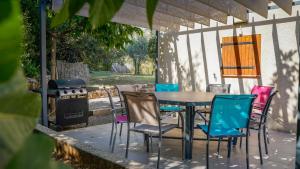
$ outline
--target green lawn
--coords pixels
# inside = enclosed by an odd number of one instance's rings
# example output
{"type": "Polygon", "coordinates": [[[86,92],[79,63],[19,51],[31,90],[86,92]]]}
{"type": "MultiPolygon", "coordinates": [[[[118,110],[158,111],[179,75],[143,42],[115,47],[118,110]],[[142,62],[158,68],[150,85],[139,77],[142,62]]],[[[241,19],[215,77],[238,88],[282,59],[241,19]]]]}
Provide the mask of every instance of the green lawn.
{"type": "Polygon", "coordinates": [[[124,74],[114,73],[107,71],[95,71],[90,74],[90,80],[89,84],[92,85],[98,85],[103,86],[101,85],[110,86],[118,84],[143,84],[147,83],[147,84],[151,83],[153,84],[155,80],[155,76],[149,75],[142,75],[124,74]]]}

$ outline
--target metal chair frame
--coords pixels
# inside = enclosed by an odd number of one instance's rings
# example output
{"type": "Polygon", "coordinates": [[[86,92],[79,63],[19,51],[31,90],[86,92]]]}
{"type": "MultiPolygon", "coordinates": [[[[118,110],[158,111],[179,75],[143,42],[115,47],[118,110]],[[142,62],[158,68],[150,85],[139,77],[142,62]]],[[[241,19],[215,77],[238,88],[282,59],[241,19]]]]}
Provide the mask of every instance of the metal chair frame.
{"type": "MultiPolygon", "coordinates": [[[[130,138],[130,131],[139,132],[133,129],[136,127],[131,128],[130,126],[131,120],[129,111],[131,111],[128,108],[128,103],[127,99],[128,95],[136,95],[141,94],[150,96],[154,98],[154,101],[156,105],[156,112],[159,112],[157,113],[156,114],[156,119],[158,123],[158,158],[156,167],[159,168],[160,162],[160,157],[162,141],[162,134],[164,134],[163,130],[162,132],[161,121],[159,105],[158,101],[156,97],[153,93],[149,93],[131,92],[127,92],[123,91],[120,93],[122,93],[124,97],[124,101],[126,109],[128,113],[127,132],[127,137],[126,150],[125,157],[128,158],[128,153],[130,138]]],[[[152,143],[152,133],[144,132],[141,131],[140,133],[147,134],[144,136],[147,136],[147,145],[148,143],[149,145],[149,135],[152,143]]],[[[183,142],[182,143],[182,149],[183,147],[183,142]]],[[[147,150],[148,148],[148,144],[147,146],[147,150]]],[[[170,131],[168,130],[169,131],[164,131],[166,132],[170,131]]],[[[181,140],[183,141],[183,139],[181,140]]]]}
{"type": "MultiPolygon", "coordinates": [[[[258,143],[260,159],[260,163],[263,164],[262,152],[261,147],[261,130],[263,130],[263,134],[265,150],[265,153],[268,154],[268,148],[269,138],[267,130],[267,122],[268,114],[270,110],[270,108],[272,101],[273,97],[279,92],[276,90],[274,91],[272,91],[262,111],[262,113],[258,113],[252,112],[252,114],[254,114],[258,116],[260,116],[259,121],[259,122],[252,120],[253,123],[258,124],[258,128],[252,127],[250,122],[250,129],[257,130],[258,132],[258,143]]],[[[242,145],[242,137],[240,140],[240,148],[242,145]]],[[[253,108],[254,110],[254,107],[253,108]]]]}
{"type": "MultiPolygon", "coordinates": [[[[133,85],[127,84],[129,85],[116,85],[115,88],[117,89],[119,98],[120,100],[120,102],[122,110],[122,114],[126,114],[125,110],[124,112],[125,108],[124,98],[121,97],[123,97],[121,92],[126,90],[121,90],[120,87],[123,86],[132,86],[135,90],[133,91],[136,91],[138,87],[138,85],[133,85]]],[[[122,134],[123,123],[121,123],[120,128],[119,136],[123,135],[122,134]]]]}
{"type": "MultiPolygon", "coordinates": [[[[115,143],[116,133],[117,135],[117,130],[118,126],[117,128],[118,123],[116,117],[117,119],[117,111],[114,103],[112,99],[112,97],[109,90],[108,89],[104,87],[103,89],[105,90],[108,96],[110,102],[112,115],[112,127],[111,132],[109,145],[113,147],[111,147],[111,152],[114,152],[115,143]]],[[[119,124],[121,125],[120,130],[120,135],[121,137],[122,127],[123,123],[124,123],[126,122],[122,122],[119,124]]]]}
{"type": "MultiPolygon", "coordinates": [[[[251,106],[249,106],[249,113],[247,125],[245,136],[244,134],[243,137],[246,137],[246,155],[247,169],[249,169],[249,145],[248,141],[249,133],[250,122],[252,106],[253,100],[255,99],[255,95],[254,94],[251,104],[251,106]]],[[[208,131],[207,135],[206,150],[206,168],[209,169],[209,143],[211,138],[212,138],[209,133],[210,133],[210,131],[212,120],[211,121],[212,116],[211,114],[208,124],[208,131]]],[[[231,150],[232,138],[234,137],[228,137],[228,152],[227,156],[229,159],[231,154],[231,150]]],[[[211,108],[214,109],[214,103],[217,97],[223,97],[219,95],[220,96],[215,96],[213,100],[211,108]]],[[[226,136],[220,136],[219,139],[224,137],[226,136]]],[[[213,114],[213,111],[212,112],[213,114]]]]}
{"type": "MultiPolygon", "coordinates": [[[[208,84],[206,88],[206,92],[215,92],[211,89],[214,88],[220,88],[220,87],[224,89],[225,87],[226,91],[223,93],[215,93],[218,94],[222,94],[227,93],[229,94],[230,92],[231,84],[208,84]]],[[[209,112],[204,112],[200,110],[196,111],[196,113],[203,119],[205,124],[207,124],[209,120],[207,120],[207,114],[211,113],[209,112]]],[[[218,139],[217,153],[219,154],[220,150],[220,144],[222,140],[223,142],[223,139],[221,138],[218,139]]]]}

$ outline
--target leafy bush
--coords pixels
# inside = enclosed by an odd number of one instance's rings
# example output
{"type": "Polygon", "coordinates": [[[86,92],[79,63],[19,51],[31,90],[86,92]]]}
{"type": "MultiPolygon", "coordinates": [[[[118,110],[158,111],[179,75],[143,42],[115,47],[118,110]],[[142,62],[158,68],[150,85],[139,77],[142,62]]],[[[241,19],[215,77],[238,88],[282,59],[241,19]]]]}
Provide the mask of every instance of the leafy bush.
{"type": "Polygon", "coordinates": [[[28,53],[21,56],[21,65],[23,69],[24,73],[26,77],[38,78],[40,73],[40,69],[38,68],[40,68],[38,64],[32,60],[28,53]]]}

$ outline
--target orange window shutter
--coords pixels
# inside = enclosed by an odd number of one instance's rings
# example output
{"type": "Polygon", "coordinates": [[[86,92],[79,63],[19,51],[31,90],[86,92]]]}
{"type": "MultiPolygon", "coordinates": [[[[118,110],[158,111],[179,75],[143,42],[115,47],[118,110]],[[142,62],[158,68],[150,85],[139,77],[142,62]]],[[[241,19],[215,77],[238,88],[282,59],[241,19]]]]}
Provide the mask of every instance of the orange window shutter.
{"type": "Polygon", "coordinates": [[[253,78],[261,76],[260,68],[261,48],[261,35],[257,34],[255,35],[239,36],[227,37],[223,37],[222,42],[222,64],[221,71],[223,77],[240,77],[253,78]]]}

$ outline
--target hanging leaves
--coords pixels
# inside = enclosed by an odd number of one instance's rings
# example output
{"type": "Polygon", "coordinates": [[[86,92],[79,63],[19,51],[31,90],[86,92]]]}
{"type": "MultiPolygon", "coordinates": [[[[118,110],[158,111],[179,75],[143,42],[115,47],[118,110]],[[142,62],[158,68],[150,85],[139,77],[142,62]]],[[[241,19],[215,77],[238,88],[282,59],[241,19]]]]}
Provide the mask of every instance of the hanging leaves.
{"type": "Polygon", "coordinates": [[[0,83],[4,82],[10,79],[15,72],[17,68],[18,63],[18,59],[21,53],[21,45],[20,47],[22,35],[21,26],[21,18],[18,16],[20,12],[19,7],[18,1],[2,0],[0,2],[0,38],[0,59],[1,57],[0,64],[0,70],[1,74],[0,79],[0,83]],[[7,12],[9,13],[4,13],[7,12]]]}
{"type": "Polygon", "coordinates": [[[89,6],[89,19],[94,28],[98,26],[100,26],[110,21],[120,8],[125,0],[80,0],[76,1],[72,0],[66,0],[63,5],[62,9],[59,12],[54,18],[52,22],[52,27],[58,26],[73,16],[87,3],[89,6]]]}
{"type": "MultiPolygon", "coordinates": [[[[62,8],[59,12],[54,18],[52,22],[52,27],[55,27],[61,24],[76,14],[85,4],[89,4],[89,19],[94,28],[95,28],[104,24],[110,21],[113,17],[119,10],[125,1],[123,0],[73,0],[65,0],[62,8]]],[[[146,8],[148,22],[151,29],[152,29],[152,21],[153,17],[158,1],[159,0],[147,0],[146,3],[147,7],[146,8]]]]}
{"type": "Polygon", "coordinates": [[[153,20],[153,18],[155,11],[158,1],[159,0],[147,0],[146,2],[146,6],[147,18],[150,29],[152,30],[153,20]]]}
{"type": "Polygon", "coordinates": [[[90,19],[89,19],[94,28],[98,26],[100,26],[110,21],[113,17],[118,11],[121,7],[124,1],[125,0],[88,0],[90,5],[89,16],[90,19]]]}
{"type": "Polygon", "coordinates": [[[53,18],[52,22],[52,26],[54,27],[59,25],[63,23],[68,19],[69,19],[73,16],[82,8],[86,1],[87,0],[75,0],[77,1],[71,0],[65,0],[62,8],[58,14],[53,18]]]}
{"type": "Polygon", "coordinates": [[[53,150],[53,141],[46,136],[33,133],[35,127],[40,113],[40,98],[38,94],[28,92],[25,78],[20,68],[20,54],[22,53],[21,42],[23,35],[21,21],[19,1],[1,0],[0,4],[0,70],[1,74],[0,79],[0,150],[0,168],[14,169],[21,168],[31,169],[42,168],[46,169],[63,168],[67,168],[55,162],[51,158],[51,154],[53,150]]]}

